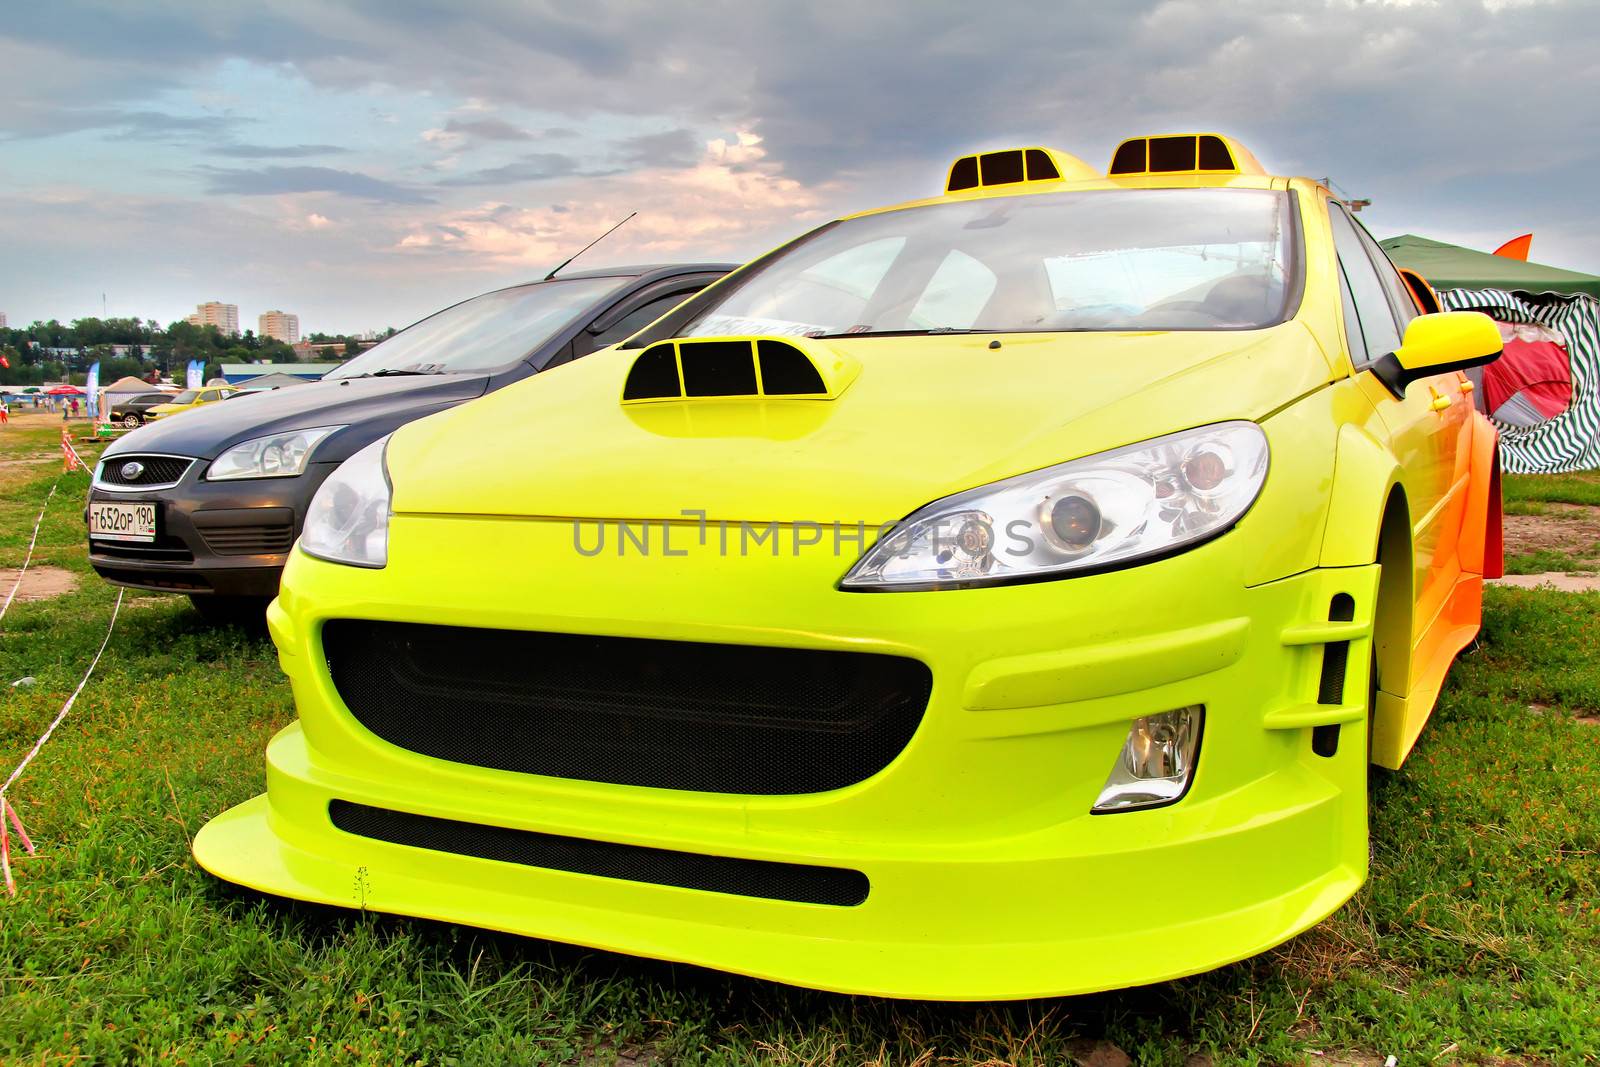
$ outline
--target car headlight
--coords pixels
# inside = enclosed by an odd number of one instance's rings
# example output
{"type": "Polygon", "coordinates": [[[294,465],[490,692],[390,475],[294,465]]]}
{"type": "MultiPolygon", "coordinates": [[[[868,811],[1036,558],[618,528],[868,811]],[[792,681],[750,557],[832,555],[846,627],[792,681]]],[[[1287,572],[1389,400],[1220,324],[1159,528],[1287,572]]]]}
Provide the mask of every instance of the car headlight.
{"type": "Polygon", "coordinates": [[[311,453],[320,442],[344,426],[327,426],[288,431],[246,441],[227,450],[212,463],[205,475],[206,480],[220,480],[298,476],[303,472],[311,453]]]}
{"type": "Polygon", "coordinates": [[[321,485],[310,504],[299,541],[300,548],[308,554],[324,560],[363,567],[382,568],[386,565],[388,523],[392,493],[384,461],[387,436],[360,450],[338,467],[321,485]]]}
{"type": "Polygon", "coordinates": [[[1180,432],[1036,471],[943,498],[919,509],[881,537],[840,581],[842,590],[897,591],[955,588],[1055,578],[1167,554],[1197,544],[1230,528],[1251,507],[1265,482],[1270,454],[1264,432],[1252,422],[1231,421],[1180,432]]]}

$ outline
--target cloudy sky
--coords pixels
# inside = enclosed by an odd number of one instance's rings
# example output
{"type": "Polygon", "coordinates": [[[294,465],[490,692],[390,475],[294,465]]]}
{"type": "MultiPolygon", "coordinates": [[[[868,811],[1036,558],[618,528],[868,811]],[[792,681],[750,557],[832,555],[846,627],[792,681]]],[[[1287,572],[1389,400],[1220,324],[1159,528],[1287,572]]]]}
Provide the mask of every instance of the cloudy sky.
{"type": "Polygon", "coordinates": [[[583,263],[747,257],[838,213],[936,192],[951,157],[980,148],[1042,142],[1104,165],[1118,139],[1138,133],[1211,128],[1237,136],[1273,171],[1329,177],[1346,193],[1375,201],[1362,217],[1379,236],[1412,231],[1486,249],[1532,229],[1536,260],[1600,273],[1600,0],[1086,0],[977,4],[944,0],[660,3],[275,0],[272,5],[189,0],[57,0],[9,7],[0,28],[0,307],[14,324],[101,313],[172,320],[207,298],[239,303],[244,326],[269,307],[298,312],[307,331],[400,326],[450,301],[542,272],[632,209],[641,214],[583,263]]]}

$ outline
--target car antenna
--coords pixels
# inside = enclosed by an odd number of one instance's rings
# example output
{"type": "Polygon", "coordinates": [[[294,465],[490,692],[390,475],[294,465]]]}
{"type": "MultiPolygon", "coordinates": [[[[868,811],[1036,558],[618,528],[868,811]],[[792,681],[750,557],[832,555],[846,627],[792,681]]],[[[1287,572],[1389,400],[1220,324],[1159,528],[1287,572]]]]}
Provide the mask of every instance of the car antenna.
{"type": "Polygon", "coordinates": [[[559,272],[584,253],[614,232],[639,213],[633,210],[628,215],[556,267],[545,276],[544,281],[553,280],[559,272]]]}

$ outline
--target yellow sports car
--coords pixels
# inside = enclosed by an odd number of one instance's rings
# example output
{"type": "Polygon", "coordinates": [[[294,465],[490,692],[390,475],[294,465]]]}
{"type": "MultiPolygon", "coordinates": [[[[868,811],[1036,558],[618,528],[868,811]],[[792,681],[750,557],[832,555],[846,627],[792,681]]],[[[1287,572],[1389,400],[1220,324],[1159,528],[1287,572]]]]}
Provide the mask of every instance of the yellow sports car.
{"type": "Polygon", "coordinates": [[[1208,134],[1135,138],[1117,148],[1108,174],[1048,148],[1009,149],[956,160],[942,195],[831,222],[740,269],[617,347],[404,428],[348,460],[320,489],[268,620],[301,715],[267,747],[267,792],[212,820],[193,843],[199,863],[222,878],[293,898],[448,920],[839,991],[946,1000],[1082,993],[1187,975],[1261,952],[1316,923],[1357,891],[1367,873],[1367,763],[1399,767],[1429,714],[1450,661],[1478,630],[1482,578],[1500,567],[1495,437],[1461,372],[1499,355],[1499,331],[1477,313],[1419,313],[1405,282],[1342,205],[1314,180],[1273,177],[1228,137],[1208,134]]]}
{"type": "Polygon", "coordinates": [[[146,414],[148,419],[154,420],[167,417],[226,399],[239,391],[231,387],[216,386],[197,389],[187,389],[173,397],[172,401],[151,407],[146,414]]]}

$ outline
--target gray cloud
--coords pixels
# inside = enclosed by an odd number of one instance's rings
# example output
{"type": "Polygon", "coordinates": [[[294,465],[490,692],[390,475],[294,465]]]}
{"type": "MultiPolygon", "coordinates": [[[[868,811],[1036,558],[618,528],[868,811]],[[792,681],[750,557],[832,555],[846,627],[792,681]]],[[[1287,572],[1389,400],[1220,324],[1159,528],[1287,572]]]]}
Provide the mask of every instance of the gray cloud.
{"type": "Polygon", "coordinates": [[[576,158],[562,153],[531,153],[514,162],[499,166],[471,171],[442,180],[439,185],[460,187],[501,185],[543,181],[568,177],[596,177],[617,172],[613,170],[585,170],[576,158]]]}
{"type": "Polygon", "coordinates": [[[319,192],[375,202],[398,204],[418,204],[433,203],[434,199],[408,187],[357,172],[317,166],[268,166],[258,169],[199,168],[208,180],[208,192],[219,195],[272,195],[319,192]]]}
{"type": "Polygon", "coordinates": [[[534,139],[535,135],[529,131],[504,120],[493,118],[469,120],[450,118],[443,128],[447,133],[455,133],[474,139],[488,141],[528,141],[534,139]]]}
{"type": "Polygon", "coordinates": [[[284,145],[277,146],[237,143],[212,146],[208,150],[210,154],[235,158],[302,158],[345,153],[350,150],[342,146],[314,144],[284,145]]]}
{"type": "Polygon", "coordinates": [[[663,132],[633,136],[622,140],[617,147],[623,164],[636,167],[664,167],[673,168],[693,165],[699,159],[703,147],[699,139],[688,129],[681,128],[663,132]]]}
{"type": "Polygon", "coordinates": [[[71,107],[52,112],[47,123],[16,122],[17,116],[0,117],[11,137],[43,137],[97,130],[126,136],[171,141],[205,140],[230,135],[235,128],[252,120],[229,114],[201,115],[177,115],[151,110],[127,110],[112,108],[87,108],[71,107]]]}

